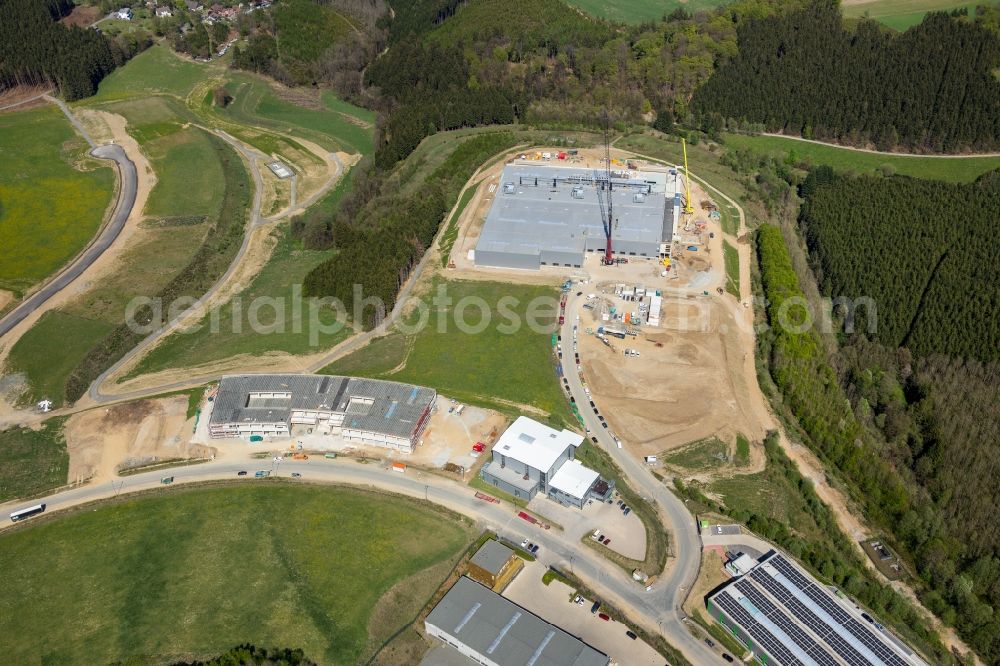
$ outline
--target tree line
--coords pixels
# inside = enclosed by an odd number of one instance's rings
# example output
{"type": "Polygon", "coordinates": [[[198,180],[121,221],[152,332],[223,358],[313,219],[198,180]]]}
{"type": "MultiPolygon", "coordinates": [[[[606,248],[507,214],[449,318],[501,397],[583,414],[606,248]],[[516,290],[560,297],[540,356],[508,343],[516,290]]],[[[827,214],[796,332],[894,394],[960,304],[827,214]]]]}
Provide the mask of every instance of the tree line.
{"type": "Polygon", "coordinates": [[[64,25],[57,20],[73,11],[73,0],[0,0],[0,90],[20,85],[48,85],[57,88],[61,96],[68,100],[80,99],[94,94],[100,81],[118,66],[150,44],[148,38],[112,40],[94,30],[64,25]]]}
{"type": "Polygon", "coordinates": [[[978,23],[940,12],[929,13],[920,24],[896,36],[872,20],[861,19],[851,31],[845,28],[837,1],[817,0],[801,10],[748,20],[738,28],[738,54],[720,67],[694,95],[691,105],[699,115],[764,123],[768,130],[854,144],[871,144],[886,150],[901,148],[914,151],[949,152],[992,150],[1000,146],[1000,83],[992,73],[1000,63],[1000,36],[978,23]]]}

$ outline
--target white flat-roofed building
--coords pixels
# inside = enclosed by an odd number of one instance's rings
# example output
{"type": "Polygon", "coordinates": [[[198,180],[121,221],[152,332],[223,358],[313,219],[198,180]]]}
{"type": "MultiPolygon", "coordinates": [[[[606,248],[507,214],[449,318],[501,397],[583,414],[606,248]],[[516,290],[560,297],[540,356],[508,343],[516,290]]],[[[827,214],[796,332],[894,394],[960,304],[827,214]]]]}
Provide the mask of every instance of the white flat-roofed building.
{"type": "Polygon", "coordinates": [[[602,500],[610,494],[613,484],[602,480],[598,474],[575,461],[575,451],[583,443],[583,436],[567,430],[558,431],[522,415],[507,429],[492,448],[492,460],[481,469],[481,476],[486,482],[516,497],[531,500],[539,490],[561,503],[581,507],[591,497],[602,500]],[[584,470],[593,474],[590,485],[581,493],[578,487],[584,474],[584,470]],[[569,470],[561,478],[560,473],[571,463],[580,469],[569,470]],[[557,477],[561,479],[561,486],[555,486],[557,477]]]}
{"type": "Polygon", "coordinates": [[[599,473],[585,466],[578,460],[571,460],[562,465],[549,482],[549,495],[565,503],[582,504],[587,498],[592,488],[600,479],[599,473]]]}

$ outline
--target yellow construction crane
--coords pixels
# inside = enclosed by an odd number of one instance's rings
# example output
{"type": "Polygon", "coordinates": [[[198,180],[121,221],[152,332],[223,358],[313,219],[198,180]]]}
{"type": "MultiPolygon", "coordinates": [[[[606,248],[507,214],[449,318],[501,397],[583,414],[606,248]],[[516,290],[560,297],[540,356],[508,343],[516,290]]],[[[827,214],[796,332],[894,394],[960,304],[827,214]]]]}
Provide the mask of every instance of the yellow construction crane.
{"type": "Polygon", "coordinates": [[[685,202],[683,210],[684,214],[693,214],[694,210],[691,199],[690,180],[686,147],[686,142],[684,138],[682,138],[682,145],[684,161],[685,191],[685,202]]]}

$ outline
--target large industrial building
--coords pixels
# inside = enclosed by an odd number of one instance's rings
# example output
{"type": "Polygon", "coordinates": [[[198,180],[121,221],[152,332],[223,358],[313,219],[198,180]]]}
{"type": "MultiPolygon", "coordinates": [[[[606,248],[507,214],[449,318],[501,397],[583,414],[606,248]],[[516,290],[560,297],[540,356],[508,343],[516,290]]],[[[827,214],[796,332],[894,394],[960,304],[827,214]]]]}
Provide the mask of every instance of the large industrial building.
{"type": "Polygon", "coordinates": [[[232,438],[262,436],[291,436],[293,427],[297,426],[320,435],[338,436],[358,444],[384,447],[407,453],[412,452],[430,417],[436,397],[435,390],[390,381],[319,375],[260,375],[223,376],[213,407],[208,429],[213,438],[232,438]]]}
{"type": "Polygon", "coordinates": [[[492,666],[608,666],[610,658],[603,653],[473,580],[462,576],[425,619],[425,629],[428,634],[443,641],[476,663],[492,666]]]}
{"type": "Polygon", "coordinates": [[[614,255],[621,257],[637,256],[656,258],[667,257],[680,212],[680,201],[676,170],[662,171],[612,173],[610,193],[606,171],[562,166],[512,164],[504,168],[496,196],[485,221],[474,252],[474,261],[477,266],[529,269],[538,269],[544,266],[581,267],[587,252],[605,252],[606,239],[602,220],[610,197],[613,203],[612,242],[614,255]]]}
{"type": "Polygon", "coordinates": [[[758,661],[769,666],[916,666],[925,664],[913,651],[870,618],[863,617],[852,605],[848,605],[783,554],[771,550],[750,568],[741,567],[742,574],[707,598],[708,611],[751,650],[758,661]]]}
{"type": "Polygon", "coordinates": [[[574,459],[575,452],[583,440],[582,436],[567,430],[558,431],[522,415],[501,436],[492,449],[492,460],[482,468],[480,474],[484,481],[516,497],[530,500],[540,491],[562,504],[581,508],[590,499],[604,502],[611,494],[614,486],[613,482],[602,479],[598,473],[574,459]]]}

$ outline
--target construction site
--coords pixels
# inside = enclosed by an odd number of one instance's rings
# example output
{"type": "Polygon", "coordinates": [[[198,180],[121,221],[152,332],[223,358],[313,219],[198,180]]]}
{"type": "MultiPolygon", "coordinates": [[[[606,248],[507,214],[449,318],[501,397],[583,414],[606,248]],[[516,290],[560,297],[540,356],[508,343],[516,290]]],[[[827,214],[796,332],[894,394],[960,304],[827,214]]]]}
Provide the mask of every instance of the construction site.
{"type": "MultiPolygon", "coordinates": [[[[766,407],[753,401],[753,359],[743,351],[752,347],[752,312],[746,299],[728,296],[724,243],[741,248],[746,241],[724,233],[718,204],[698,183],[686,179],[684,165],[660,165],[609,146],[568,151],[545,147],[519,152],[482,174],[469,205],[459,221],[459,236],[447,263],[455,277],[563,284],[559,323],[566,327],[552,349],[568,373],[574,366],[617,437],[636,456],[654,456],[708,436],[735,445],[737,432],[758,443],[763,439],[766,407]],[[657,208],[659,251],[641,245],[643,233],[650,233],[651,208],[657,208]]],[[[754,446],[751,469],[764,463],[759,448],[754,446]]]]}

